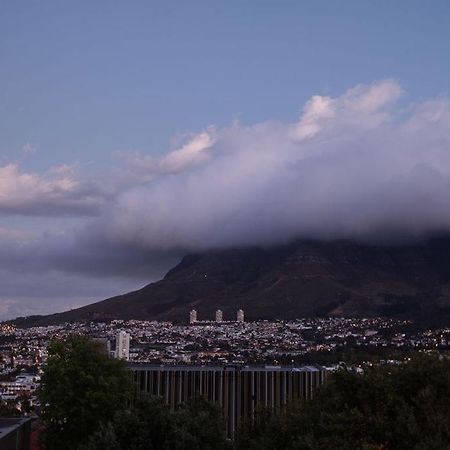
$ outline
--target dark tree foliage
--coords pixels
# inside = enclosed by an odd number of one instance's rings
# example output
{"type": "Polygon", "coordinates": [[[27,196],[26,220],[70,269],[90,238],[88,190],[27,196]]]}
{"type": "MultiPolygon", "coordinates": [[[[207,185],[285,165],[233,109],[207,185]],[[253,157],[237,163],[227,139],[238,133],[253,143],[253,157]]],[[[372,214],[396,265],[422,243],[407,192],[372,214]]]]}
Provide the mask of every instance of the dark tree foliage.
{"type": "MultiPolygon", "coordinates": [[[[380,366],[367,369],[362,375],[350,370],[342,370],[333,374],[312,400],[290,406],[279,415],[267,410],[259,410],[254,421],[245,423],[241,428],[233,445],[238,450],[346,450],[350,449],[373,450],[435,450],[450,449],[450,361],[430,357],[419,357],[406,364],[380,366]]],[[[45,429],[46,450],[196,450],[229,449],[232,445],[225,437],[225,428],[220,408],[200,398],[186,404],[173,411],[156,398],[141,398],[130,403],[131,377],[122,362],[108,358],[95,343],[85,338],[73,338],[53,342],[49,349],[50,355],[40,394],[45,429]]]]}
{"type": "Polygon", "coordinates": [[[172,412],[160,399],[150,398],[145,398],[137,401],[132,409],[125,411],[118,412],[110,423],[102,426],[100,430],[92,435],[87,445],[83,446],[80,450],[99,450],[103,449],[114,450],[217,450],[232,448],[226,439],[225,430],[220,411],[217,407],[201,398],[195,400],[172,412]]]}
{"type": "Polygon", "coordinates": [[[235,444],[238,449],[278,450],[285,449],[347,449],[380,449],[393,450],[400,449],[435,450],[450,449],[450,363],[433,358],[421,357],[408,363],[396,366],[392,365],[368,369],[363,375],[344,370],[335,373],[317,394],[314,400],[290,407],[285,414],[275,416],[267,412],[260,413],[253,424],[247,423],[242,429],[235,444]]]}
{"type": "Polygon", "coordinates": [[[21,415],[21,411],[18,410],[16,406],[14,401],[8,401],[0,400],[0,417],[18,417],[21,415]]]}
{"type": "Polygon", "coordinates": [[[42,409],[42,419],[44,426],[44,442],[46,450],[77,449],[80,444],[87,441],[90,435],[99,429],[102,424],[108,422],[116,411],[122,410],[126,407],[132,391],[132,378],[123,361],[110,358],[102,350],[98,343],[82,336],[72,336],[62,340],[54,340],[49,346],[49,359],[43,375],[41,388],[39,393],[42,409]]]}

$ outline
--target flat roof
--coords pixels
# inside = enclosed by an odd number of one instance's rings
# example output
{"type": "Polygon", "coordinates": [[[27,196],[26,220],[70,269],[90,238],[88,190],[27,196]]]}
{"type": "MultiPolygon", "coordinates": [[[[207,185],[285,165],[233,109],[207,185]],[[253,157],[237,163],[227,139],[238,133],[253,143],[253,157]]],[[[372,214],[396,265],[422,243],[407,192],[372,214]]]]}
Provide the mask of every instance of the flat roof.
{"type": "Polygon", "coordinates": [[[327,369],[321,366],[256,366],[258,365],[252,366],[246,365],[242,366],[238,365],[214,365],[163,365],[140,363],[133,363],[128,366],[132,371],[143,371],[147,370],[160,371],[227,371],[260,372],[258,371],[267,372],[316,372],[327,369]]]}
{"type": "Polygon", "coordinates": [[[0,417],[0,439],[16,429],[25,423],[31,420],[31,418],[6,418],[0,417]]]}

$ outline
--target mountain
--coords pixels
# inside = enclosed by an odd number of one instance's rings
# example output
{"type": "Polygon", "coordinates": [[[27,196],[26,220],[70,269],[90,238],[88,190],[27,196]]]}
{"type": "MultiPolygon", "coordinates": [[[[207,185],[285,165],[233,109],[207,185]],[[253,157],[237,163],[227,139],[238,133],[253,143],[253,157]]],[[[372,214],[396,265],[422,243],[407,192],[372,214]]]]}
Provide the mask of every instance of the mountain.
{"type": "Polygon", "coordinates": [[[139,290],[66,312],[45,316],[36,316],[16,319],[17,326],[35,326],[74,321],[120,319],[147,319],[187,321],[189,310],[196,308],[200,319],[213,318],[215,309],[222,308],[225,320],[235,318],[236,309],[243,308],[248,319],[290,319],[300,317],[326,316],[361,317],[380,316],[409,318],[417,320],[450,322],[450,238],[441,238],[414,245],[377,246],[346,241],[322,242],[307,240],[270,248],[252,248],[232,249],[188,255],[161,280],[146,286],[139,290]]]}

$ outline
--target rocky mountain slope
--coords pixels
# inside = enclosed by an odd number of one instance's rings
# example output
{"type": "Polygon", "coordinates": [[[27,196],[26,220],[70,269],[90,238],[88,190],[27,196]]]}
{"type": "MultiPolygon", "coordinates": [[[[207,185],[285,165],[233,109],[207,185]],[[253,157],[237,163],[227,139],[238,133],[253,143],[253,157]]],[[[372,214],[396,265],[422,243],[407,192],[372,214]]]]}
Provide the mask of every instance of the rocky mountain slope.
{"type": "Polygon", "coordinates": [[[77,309],[47,316],[36,316],[16,320],[17,325],[28,326],[53,324],[70,321],[118,319],[149,319],[187,321],[189,310],[195,307],[200,319],[212,318],[216,309],[222,308],[225,320],[234,318],[237,308],[243,308],[248,319],[292,318],[318,316],[353,316],[363,317],[378,316],[401,317],[430,321],[447,321],[450,317],[450,238],[442,238],[415,245],[383,246],[365,245],[347,241],[320,242],[314,241],[300,241],[287,245],[264,249],[260,248],[231,249],[187,256],[161,280],[135,291],[77,309]]]}

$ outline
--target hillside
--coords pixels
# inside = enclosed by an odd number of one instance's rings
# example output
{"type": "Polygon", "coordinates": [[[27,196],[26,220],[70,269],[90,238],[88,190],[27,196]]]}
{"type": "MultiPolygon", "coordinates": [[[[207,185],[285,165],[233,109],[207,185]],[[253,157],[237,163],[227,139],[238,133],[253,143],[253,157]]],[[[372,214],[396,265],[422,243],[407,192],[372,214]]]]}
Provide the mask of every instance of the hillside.
{"type": "Polygon", "coordinates": [[[121,319],[148,319],[186,321],[191,308],[198,310],[199,319],[212,318],[216,309],[222,308],[225,319],[234,318],[237,308],[244,308],[247,319],[263,319],[326,316],[366,317],[373,316],[402,317],[430,321],[447,321],[450,317],[450,238],[430,240],[426,243],[406,246],[382,246],[364,245],[346,241],[321,242],[313,241],[299,241],[293,244],[264,249],[258,248],[231,249],[187,256],[162,279],[139,290],[66,312],[45,316],[36,316],[15,320],[18,326],[31,326],[53,324],[70,321],[121,319]]]}

